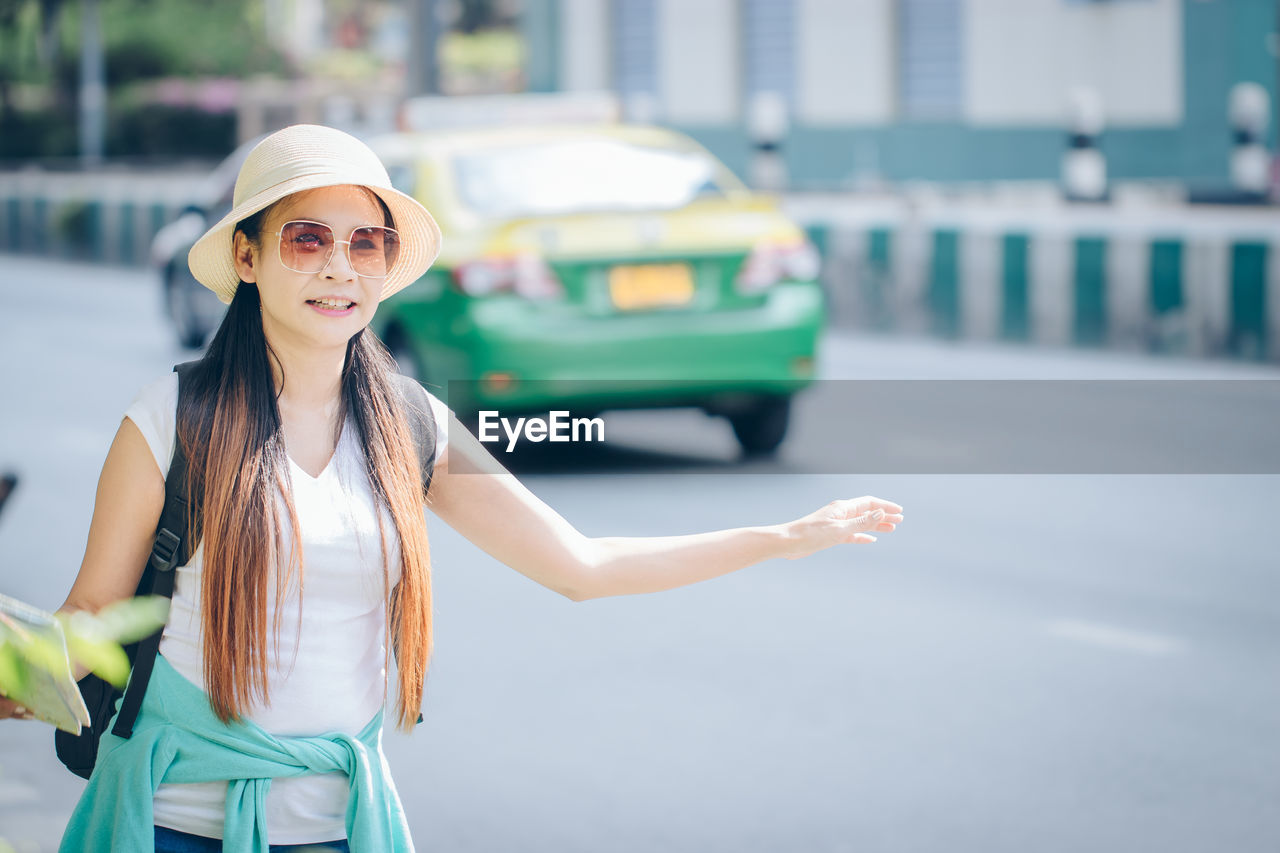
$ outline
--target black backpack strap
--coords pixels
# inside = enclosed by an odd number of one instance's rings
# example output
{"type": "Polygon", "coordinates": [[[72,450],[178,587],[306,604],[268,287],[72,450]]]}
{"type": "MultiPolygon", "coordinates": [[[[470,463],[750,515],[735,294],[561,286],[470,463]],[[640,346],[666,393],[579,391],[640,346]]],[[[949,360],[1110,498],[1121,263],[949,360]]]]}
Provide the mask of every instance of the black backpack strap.
{"type": "MultiPolygon", "coordinates": [[[[172,599],[175,569],[188,561],[191,552],[190,543],[186,541],[189,519],[189,504],[187,492],[187,460],[177,435],[175,416],[175,444],[165,486],[166,496],[152,550],[144,571],[144,581],[139,588],[139,594],[144,594],[145,576],[150,575],[149,593],[172,599]]],[[[134,662],[133,669],[112,733],[123,738],[130,738],[153,669],[163,631],[162,627],[140,642],[134,662]]],[[[184,378],[194,361],[174,366],[179,375],[179,401],[183,399],[184,378]]]]}
{"type": "MultiPolygon", "coordinates": [[[[434,469],[437,427],[426,391],[415,379],[399,374],[394,374],[393,380],[399,388],[406,405],[406,414],[420,461],[424,496],[429,488],[434,469]]],[[[416,723],[423,723],[424,717],[420,712],[416,723]]]]}

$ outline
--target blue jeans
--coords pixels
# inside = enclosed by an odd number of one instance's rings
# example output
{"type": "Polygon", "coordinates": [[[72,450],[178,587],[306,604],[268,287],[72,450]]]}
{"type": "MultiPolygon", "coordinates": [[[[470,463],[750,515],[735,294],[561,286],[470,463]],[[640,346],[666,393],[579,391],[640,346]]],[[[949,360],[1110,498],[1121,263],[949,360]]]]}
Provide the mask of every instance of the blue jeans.
{"type": "MultiPolygon", "coordinates": [[[[155,853],[222,853],[223,848],[221,839],[205,837],[186,833],[164,827],[155,826],[155,853]]],[[[349,853],[350,848],[346,839],[297,845],[269,845],[270,853],[285,853],[285,851],[328,853],[335,851],[342,853],[349,853]]]]}

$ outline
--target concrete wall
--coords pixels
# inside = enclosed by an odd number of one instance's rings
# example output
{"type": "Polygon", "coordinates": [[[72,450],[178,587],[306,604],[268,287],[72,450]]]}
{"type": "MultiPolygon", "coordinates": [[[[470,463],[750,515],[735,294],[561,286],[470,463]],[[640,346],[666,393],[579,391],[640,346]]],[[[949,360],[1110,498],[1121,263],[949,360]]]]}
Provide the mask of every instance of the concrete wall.
{"type": "Polygon", "coordinates": [[[561,17],[562,23],[560,61],[560,89],[564,91],[597,91],[610,89],[612,83],[610,69],[609,18],[607,5],[601,0],[561,0],[561,17]]]}
{"type": "Polygon", "coordinates": [[[736,121],[741,111],[740,28],[736,13],[737,3],[733,0],[660,0],[658,7],[658,94],[661,117],[672,122],[726,123],[736,121]]]}
{"type": "Polygon", "coordinates": [[[813,126],[887,123],[894,118],[894,93],[893,0],[800,0],[797,4],[797,76],[795,117],[798,122],[813,126]]]}
{"type": "Polygon", "coordinates": [[[1109,126],[1171,126],[1183,121],[1183,25],[1181,0],[1145,0],[1141,2],[1073,3],[1062,0],[968,0],[964,40],[966,63],[966,120],[974,125],[1062,125],[1070,87],[1087,85],[1101,96],[1109,126]]]}

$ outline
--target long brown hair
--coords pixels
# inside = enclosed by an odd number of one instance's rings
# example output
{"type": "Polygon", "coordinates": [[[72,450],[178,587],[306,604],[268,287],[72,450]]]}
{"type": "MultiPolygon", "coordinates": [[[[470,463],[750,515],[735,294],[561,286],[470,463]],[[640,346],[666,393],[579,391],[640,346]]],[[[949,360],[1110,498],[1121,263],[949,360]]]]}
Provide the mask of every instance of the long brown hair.
{"type": "MultiPolygon", "coordinates": [[[[205,686],[213,709],[223,722],[239,719],[254,700],[268,701],[266,630],[268,595],[274,596],[277,633],[282,605],[296,570],[300,593],[305,575],[298,543],[299,524],[289,485],[290,477],[270,360],[273,356],[263,331],[258,286],[242,281],[207,351],[187,380],[191,389],[178,413],[178,438],[189,462],[189,492],[192,501],[190,542],[203,542],[202,617],[205,686]],[[276,494],[281,495],[295,545],[285,561],[282,557],[284,534],[276,494]]],[[[375,501],[390,514],[400,545],[400,579],[389,593],[389,637],[396,650],[399,688],[396,716],[399,727],[407,730],[417,720],[432,646],[432,602],[429,547],[426,534],[421,468],[401,397],[393,383],[396,363],[380,340],[367,327],[349,341],[342,374],[339,426],[350,412],[359,436],[375,501]]],[[[266,210],[237,225],[258,246],[266,210]]],[[[385,590],[387,583],[387,543],[378,512],[385,590]]]]}

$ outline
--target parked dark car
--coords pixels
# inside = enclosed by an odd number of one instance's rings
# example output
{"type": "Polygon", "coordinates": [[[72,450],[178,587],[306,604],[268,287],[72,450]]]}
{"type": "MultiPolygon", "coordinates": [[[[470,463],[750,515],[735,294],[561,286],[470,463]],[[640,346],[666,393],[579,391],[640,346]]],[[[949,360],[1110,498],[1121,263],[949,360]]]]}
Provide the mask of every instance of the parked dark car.
{"type": "Polygon", "coordinates": [[[202,285],[191,276],[186,256],[193,244],[207,229],[230,211],[236,177],[250,150],[261,140],[260,136],[242,145],[220,163],[205,181],[195,200],[181,211],[177,218],[160,229],[153,238],[150,251],[150,262],[159,275],[165,309],[181,345],[191,349],[201,349],[220,322],[226,308],[212,291],[202,285]]]}

